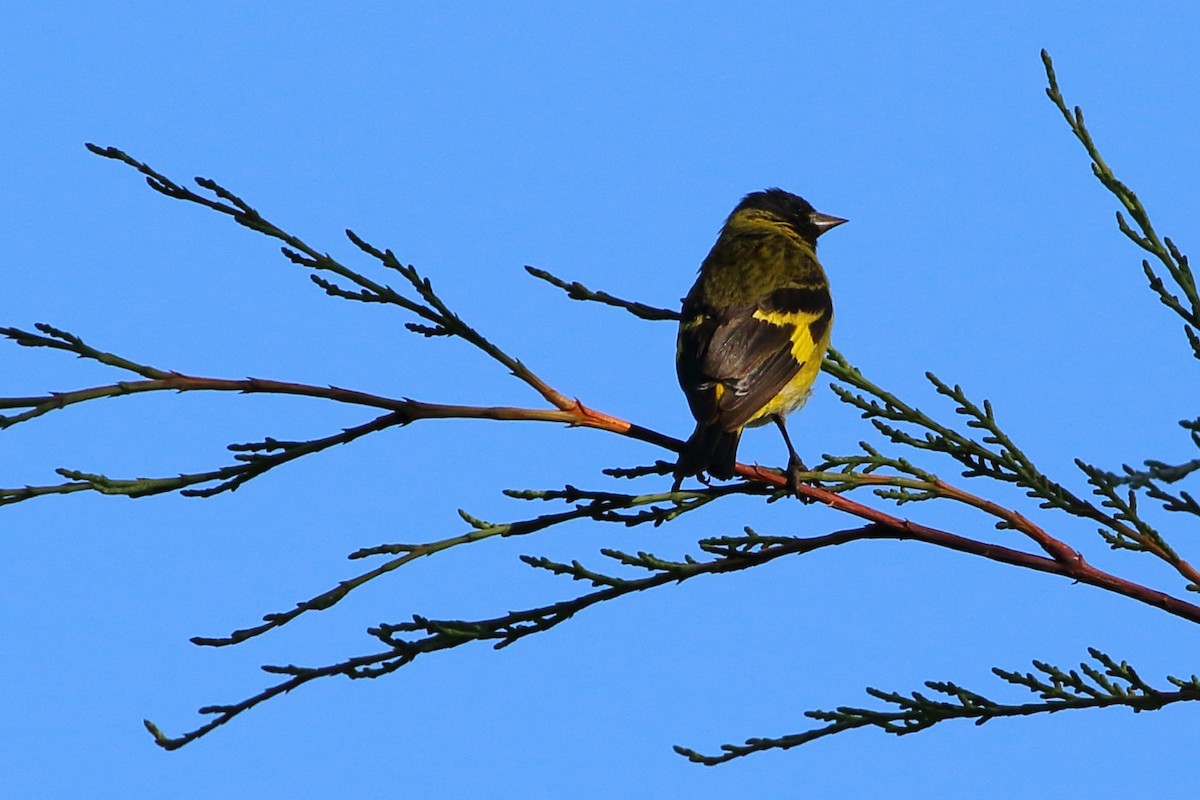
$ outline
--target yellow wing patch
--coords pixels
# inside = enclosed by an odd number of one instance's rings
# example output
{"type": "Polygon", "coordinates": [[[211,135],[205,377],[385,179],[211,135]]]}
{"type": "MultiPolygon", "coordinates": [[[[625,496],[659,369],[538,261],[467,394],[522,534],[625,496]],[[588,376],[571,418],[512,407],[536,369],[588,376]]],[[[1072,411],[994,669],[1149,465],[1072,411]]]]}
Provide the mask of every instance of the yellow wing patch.
{"type": "Polygon", "coordinates": [[[783,416],[802,406],[807,399],[820,370],[822,360],[829,343],[832,319],[826,319],[824,325],[820,326],[823,314],[804,311],[790,312],[758,310],[753,314],[754,318],[776,325],[792,327],[791,340],[791,355],[801,365],[796,375],[781,389],[779,393],[745,424],[752,427],[764,424],[773,416],[783,416]],[[812,336],[814,322],[823,329],[824,335],[815,342],[812,336]]]}

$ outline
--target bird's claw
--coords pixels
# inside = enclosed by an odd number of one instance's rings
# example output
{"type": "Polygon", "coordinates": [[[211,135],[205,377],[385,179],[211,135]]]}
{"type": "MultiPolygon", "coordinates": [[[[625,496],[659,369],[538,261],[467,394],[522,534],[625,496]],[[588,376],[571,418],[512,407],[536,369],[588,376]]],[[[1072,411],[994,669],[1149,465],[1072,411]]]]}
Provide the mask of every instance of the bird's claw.
{"type": "Polygon", "coordinates": [[[813,501],[805,494],[800,491],[800,486],[810,482],[802,477],[810,471],[798,456],[793,455],[790,459],[785,474],[787,482],[785,487],[800,500],[805,503],[813,501]]]}

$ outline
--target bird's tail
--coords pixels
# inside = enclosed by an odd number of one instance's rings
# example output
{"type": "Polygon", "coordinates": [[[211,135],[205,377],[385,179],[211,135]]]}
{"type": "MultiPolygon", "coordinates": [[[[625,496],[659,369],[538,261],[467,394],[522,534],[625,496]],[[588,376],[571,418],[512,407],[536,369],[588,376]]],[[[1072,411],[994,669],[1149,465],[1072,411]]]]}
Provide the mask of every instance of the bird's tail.
{"type": "Polygon", "coordinates": [[[674,472],[677,482],[684,478],[706,472],[714,478],[725,480],[735,476],[736,454],[742,430],[726,431],[719,427],[698,423],[695,430],[680,453],[674,472]]]}

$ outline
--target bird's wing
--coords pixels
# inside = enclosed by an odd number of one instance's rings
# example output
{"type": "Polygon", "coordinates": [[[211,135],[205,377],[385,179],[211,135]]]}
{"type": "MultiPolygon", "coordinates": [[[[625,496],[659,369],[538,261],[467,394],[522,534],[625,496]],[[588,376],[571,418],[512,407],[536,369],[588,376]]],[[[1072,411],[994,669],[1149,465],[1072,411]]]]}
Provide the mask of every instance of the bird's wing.
{"type": "Polygon", "coordinates": [[[771,293],[755,304],[738,306],[696,314],[680,330],[678,363],[680,379],[696,419],[730,431],[741,428],[778,395],[799,372],[807,359],[822,357],[816,351],[828,328],[832,313],[827,286],[782,288],[771,293]],[[798,359],[795,354],[803,354],[804,360],[798,359]]]}

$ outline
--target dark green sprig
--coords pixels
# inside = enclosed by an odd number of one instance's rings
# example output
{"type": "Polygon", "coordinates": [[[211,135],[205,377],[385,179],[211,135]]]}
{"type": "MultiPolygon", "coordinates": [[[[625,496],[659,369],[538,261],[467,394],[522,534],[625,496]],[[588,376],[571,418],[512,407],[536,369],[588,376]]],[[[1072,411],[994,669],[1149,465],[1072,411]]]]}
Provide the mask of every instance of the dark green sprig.
{"type": "MultiPolygon", "coordinates": [[[[378,556],[393,556],[389,560],[371,569],[345,580],[286,611],[266,614],[261,624],[237,630],[224,637],[193,637],[192,643],[207,646],[227,646],[236,644],[282,626],[307,612],[327,610],[358,588],[411,562],[453,548],[496,537],[503,538],[528,535],[574,520],[589,519],[601,522],[618,522],[627,526],[640,523],[616,512],[669,501],[681,503],[673,509],[672,518],[729,494],[754,492],[752,485],[734,485],[699,490],[640,495],[588,491],[569,486],[561,490],[505,490],[505,494],[516,499],[564,501],[577,504],[571,510],[505,523],[489,523],[460,509],[458,514],[472,528],[462,534],[418,544],[385,544],[359,549],[348,557],[355,560],[378,556]]],[[[656,522],[656,515],[641,521],[656,522]]]]}
{"type": "Polygon", "coordinates": [[[1092,173],[1122,205],[1136,226],[1137,231],[1126,220],[1125,215],[1118,211],[1116,217],[1119,229],[1135,244],[1154,257],[1175,285],[1174,289],[1168,288],[1162,277],[1147,259],[1141,265],[1151,288],[1161,301],[1184,321],[1184,331],[1194,357],[1200,359],[1200,338],[1196,331],[1200,326],[1200,293],[1187,259],[1167,236],[1160,239],[1152,224],[1147,211],[1135,193],[1117,178],[1099,152],[1085,123],[1082,111],[1078,106],[1068,109],[1058,84],[1051,57],[1044,49],[1041,54],[1049,84],[1046,93],[1065,119],[1072,132],[1084,147],[1092,161],[1092,173]],[[1182,300],[1174,291],[1183,295],[1182,300]]]}
{"type": "Polygon", "coordinates": [[[715,765],[754,753],[772,749],[787,749],[851,729],[873,727],[895,735],[911,734],[952,719],[971,719],[979,726],[993,719],[1057,712],[1061,710],[1123,706],[1136,711],[1155,710],[1171,703],[1200,700],[1200,681],[1194,676],[1186,680],[1170,676],[1166,678],[1178,691],[1158,690],[1146,683],[1129,664],[1115,660],[1095,648],[1088,649],[1094,663],[1082,662],[1079,670],[1063,670],[1045,662],[1033,661],[1036,672],[1016,672],[993,668],[994,674],[1010,685],[1021,687],[1036,695],[1041,702],[1003,703],[952,682],[930,681],[923,684],[945,700],[916,691],[905,694],[868,688],[868,694],[894,708],[884,710],[844,706],[831,711],[817,710],[806,712],[806,716],[828,725],[796,734],[776,738],[754,737],[741,745],[725,744],[720,755],[706,755],[689,748],[676,746],[675,751],[696,763],[715,765]]]}
{"type": "MultiPolygon", "coordinates": [[[[831,349],[826,360],[827,370],[839,380],[853,387],[858,393],[834,383],[833,390],[845,402],[859,409],[893,443],[950,456],[964,466],[964,477],[985,477],[1018,485],[1043,508],[1052,508],[1101,524],[1100,535],[1113,548],[1140,549],[1145,542],[1153,545],[1145,549],[1170,563],[1195,585],[1189,566],[1182,562],[1156,531],[1137,515],[1136,500],[1098,492],[1108,500],[1102,504],[1118,513],[1110,514],[1046,476],[1000,427],[990,401],[977,404],[968,397],[961,386],[947,384],[931,373],[926,374],[936,391],[954,402],[956,414],[967,417],[967,426],[983,432],[978,439],[942,424],[870,381],[839,353],[831,349]],[[924,435],[913,435],[899,425],[913,426],[925,430],[924,435]]],[[[940,495],[933,487],[899,485],[880,491],[881,496],[900,502],[931,499],[940,495]]],[[[864,457],[849,457],[848,466],[865,469],[875,463],[897,469],[884,456],[874,457],[869,450],[864,457]]],[[[1159,499],[1190,510],[1189,497],[1160,494],[1159,499]]]]}
{"type": "MultiPolygon", "coordinates": [[[[1176,494],[1163,489],[1162,484],[1174,483],[1184,479],[1200,469],[1200,458],[1179,464],[1169,464],[1148,458],[1144,463],[1146,470],[1137,470],[1127,465],[1123,465],[1124,475],[1111,475],[1112,482],[1145,491],[1148,497],[1160,502],[1165,510],[1170,511],[1187,513],[1200,516],[1200,504],[1187,490],[1181,490],[1176,494]]],[[[1192,429],[1191,434],[1194,440],[1198,439],[1196,432],[1192,429]]],[[[1191,423],[1184,421],[1185,427],[1191,423]]]]}
{"type": "MultiPolygon", "coordinates": [[[[102,147],[89,143],[86,147],[95,154],[124,163],[144,175],[151,188],[169,197],[199,205],[228,216],[241,225],[283,243],[282,252],[294,263],[312,269],[332,273],[351,282],[370,295],[401,306],[414,313],[424,316],[422,306],[344,266],[327,254],[319,252],[297,237],[293,236],[267,220],[245,201],[212,179],[198,177],[193,180],[201,188],[215,196],[215,200],[176,183],[144,163],[113,147],[102,147]]],[[[347,232],[353,242],[356,238],[347,232]]]]}
{"type": "Polygon", "coordinates": [[[1167,681],[1182,690],[1194,692],[1196,696],[1200,696],[1200,677],[1194,674],[1187,679],[1183,679],[1173,676],[1167,676],[1167,681]]]}
{"type": "Polygon", "coordinates": [[[9,505],[39,497],[62,494],[70,494],[83,491],[94,491],[94,486],[88,481],[77,481],[68,483],[40,486],[26,486],[10,489],[0,489],[0,506],[9,505]]]}
{"type": "Polygon", "coordinates": [[[649,306],[642,303],[624,300],[602,291],[591,290],[578,282],[569,282],[555,276],[547,271],[526,265],[525,270],[531,275],[564,290],[571,299],[596,302],[624,309],[639,318],[653,321],[680,320],[680,313],[677,311],[649,306]]]}
{"type": "MultiPolygon", "coordinates": [[[[608,557],[652,573],[639,579],[623,579],[534,558],[525,559],[529,565],[588,581],[599,580],[596,591],[551,604],[508,613],[498,617],[473,621],[431,618],[415,614],[407,623],[387,623],[368,629],[368,633],[388,645],[386,651],[352,658],[322,667],[309,668],[269,666],[263,669],[269,673],[287,675],[288,679],[235,704],[206,706],[199,713],[214,716],[209,722],[178,737],[167,737],[156,725],[145,723],[158,744],[166,749],[176,749],[208,733],[262,702],[289,692],[313,680],[338,675],[354,678],[376,678],[397,671],[420,655],[479,641],[491,641],[496,649],[503,648],[527,636],[550,630],[591,606],[624,596],[701,576],[747,569],[782,557],[838,544],[872,534],[876,525],[809,538],[782,538],[748,552],[735,552],[704,562],[687,557],[673,563],[648,554],[629,555],[618,551],[602,551],[608,557]]],[[[454,545],[455,541],[482,537],[489,532],[473,530],[461,536],[426,545],[397,545],[406,555],[379,568],[387,571],[411,560],[454,545]]],[[[329,607],[354,587],[371,578],[367,577],[346,582],[317,600],[310,610],[329,607]]],[[[226,644],[256,635],[254,630],[236,633],[230,640],[192,640],[204,644],[226,644]]],[[[548,527],[555,521],[539,518],[532,524],[548,527]]],[[[370,554],[393,551],[372,548],[370,554]]]]}
{"type": "Polygon", "coordinates": [[[651,575],[638,579],[623,579],[535,557],[524,557],[524,562],[534,567],[585,580],[596,574],[603,589],[571,599],[490,619],[473,621],[435,620],[415,615],[411,622],[380,625],[367,631],[387,644],[420,649],[425,645],[421,642],[401,638],[399,634],[422,632],[435,635],[451,632],[460,639],[493,640],[496,648],[504,647],[528,635],[547,630],[572,617],[581,610],[620,596],[690,579],[702,575],[739,571],[785,556],[843,543],[868,534],[875,526],[860,529],[848,530],[813,538],[781,537],[756,549],[730,553],[709,561],[698,561],[690,556],[678,561],[670,561],[646,552],[631,554],[605,547],[600,553],[624,565],[649,571],[651,575]]]}
{"type": "Polygon", "coordinates": [[[484,520],[474,516],[461,508],[456,511],[462,519],[477,530],[488,530],[496,527],[496,524],[484,520]]]}
{"type": "Polygon", "coordinates": [[[584,500],[601,502],[622,501],[630,499],[636,496],[620,493],[586,490],[582,490],[572,485],[568,484],[562,489],[535,490],[531,489],[508,489],[502,490],[503,494],[511,498],[524,500],[563,501],[569,503],[576,503],[584,500]]]}
{"type": "Polygon", "coordinates": [[[1158,460],[1149,459],[1144,462],[1146,470],[1137,470],[1128,465],[1123,465],[1124,475],[1113,475],[1116,481],[1136,489],[1145,488],[1153,482],[1173,483],[1181,480],[1200,469],[1200,459],[1195,459],[1179,464],[1172,465],[1158,460]]]}
{"type": "Polygon", "coordinates": [[[382,266],[401,275],[416,292],[422,302],[414,303],[406,298],[401,302],[392,301],[433,323],[432,327],[409,323],[406,327],[415,332],[425,336],[453,336],[465,340],[507,368],[512,374],[533,387],[546,397],[553,392],[519,360],[509,355],[452,311],[434,290],[431,281],[420,274],[414,265],[404,265],[390,249],[380,249],[367,242],[348,229],[346,233],[353,244],[365,253],[379,261],[382,266]]]}
{"type": "Polygon", "coordinates": [[[833,472],[840,477],[832,483],[825,483],[825,476],[821,475],[821,486],[834,493],[842,493],[865,485],[859,480],[860,476],[874,475],[880,469],[894,470],[902,475],[911,475],[916,480],[911,480],[898,476],[888,476],[889,486],[879,486],[877,481],[872,481],[867,484],[873,486],[873,493],[880,498],[891,500],[899,504],[934,499],[945,496],[937,488],[938,479],[934,474],[918,467],[906,459],[886,456],[868,442],[860,441],[859,445],[863,452],[846,456],[822,455],[823,463],[816,468],[815,473],[833,472]]]}
{"type": "MultiPolygon", "coordinates": [[[[1044,662],[1034,660],[1033,665],[1045,678],[1030,672],[1020,673],[994,668],[993,673],[1007,682],[1029,689],[1043,699],[1068,701],[1080,697],[1115,700],[1158,699],[1163,693],[1147,684],[1126,661],[1118,662],[1096,648],[1088,648],[1089,654],[1102,669],[1086,662],[1079,664],[1083,676],[1074,670],[1066,671],[1044,662]]],[[[1168,676],[1168,680],[1180,687],[1178,679],[1168,676]]],[[[1145,710],[1145,706],[1135,706],[1133,710],[1145,710]]]]}
{"type": "Polygon", "coordinates": [[[629,479],[651,475],[659,476],[672,474],[675,464],[661,460],[656,460],[654,464],[627,468],[618,467],[602,469],[602,473],[611,477],[629,479]]]}
{"type": "Polygon", "coordinates": [[[1030,497],[1040,500],[1043,508],[1058,508],[1074,514],[1086,509],[1089,504],[1043,474],[999,426],[990,402],[985,400],[981,406],[970,400],[960,386],[947,384],[931,373],[925,374],[938,393],[955,401],[955,413],[967,417],[967,426],[984,432],[979,440],[946,426],[869,380],[837,351],[830,349],[825,362],[825,370],[839,381],[853,387],[857,392],[835,383],[830,386],[842,401],[857,408],[885,436],[894,443],[950,456],[965,468],[962,473],[964,477],[986,477],[1020,486],[1030,497]],[[910,433],[898,425],[910,425],[924,430],[923,436],[910,433]]]}
{"type": "Polygon", "coordinates": [[[550,501],[559,500],[570,503],[609,504],[604,509],[593,505],[595,512],[593,519],[606,522],[618,522],[628,527],[649,523],[656,527],[723,497],[736,494],[749,495],[764,495],[773,491],[768,487],[754,483],[740,483],[694,490],[681,490],[640,495],[584,490],[568,485],[561,490],[504,490],[504,494],[517,499],[550,501]],[[640,509],[633,513],[623,513],[623,510],[636,507],[640,509]]]}
{"type": "MultiPolygon", "coordinates": [[[[36,323],[34,327],[44,335],[37,334],[16,328],[0,327],[0,335],[24,347],[41,347],[73,353],[78,357],[128,371],[154,381],[172,377],[171,373],[93,348],[76,335],[44,323],[36,323]]],[[[130,394],[145,390],[142,382],[121,382],[111,386],[98,387],[72,392],[52,392],[46,395],[29,397],[0,397],[0,408],[24,408],[29,410],[13,415],[0,415],[0,430],[76,403],[100,398],[130,394]]]]}
{"type": "Polygon", "coordinates": [[[570,576],[573,580],[590,582],[593,587],[619,587],[629,582],[624,579],[585,568],[578,560],[572,561],[570,565],[553,561],[548,558],[523,555],[519,558],[525,563],[535,568],[547,570],[553,574],[570,576]]]}
{"type": "MultiPolygon", "coordinates": [[[[131,361],[117,355],[96,349],[86,344],[80,337],[45,323],[36,323],[34,327],[44,335],[38,335],[15,328],[0,327],[0,335],[10,339],[20,346],[31,347],[44,347],[73,353],[77,356],[138,374],[149,379],[159,379],[168,377],[171,373],[131,361]]],[[[7,407],[1,403],[0,407],[7,407]]]]}
{"type": "MultiPolygon", "coordinates": [[[[1146,209],[1135,193],[1117,178],[1098,150],[1079,108],[1068,109],[1060,89],[1050,56],[1043,50],[1042,57],[1049,85],[1046,92],[1090,157],[1093,174],[1120,203],[1125,211],[1116,213],[1117,225],[1123,234],[1157,261],[1158,269],[1148,260],[1142,260],[1142,268],[1151,289],[1162,303],[1184,320],[1184,331],[1193,355],[1200,359],[1200,338],[1195,330],[1200,324],[1200,296],[1187,258],[1169,237],[1160,237],[1153,227],[1146,209]],[[1169,288],[1163,274],[1175,284],[1169,288]],[[1133,223],[1126,221],[1126,212],[1133,223]]],[[[1125,465],[1125,475],[1120,477],[1079,462],[1096,493],[1105,498],[1104,505],[1115,510],[1117,520],[1128,524],[1132,531],[1107,525],[1109,531],[1100,531],[1110,546],[1131,549],[1152,549],[1177,566],[1179,559],[1158,533],[1139,517],[1136,506],[1137,498],[1133,490],[1143,490],[1167,509],[1200,515],[1200,506],[1187,491],[1169,492],[1159,484],[1179,481],[1200,467],[1200,460],[1172,466],[1161,461],[1146,460],[1146,470],[1135,470],[1125,465]],[[1132,490],[1122,496],[1116,488],[1124,483],[1132,490]]],[[[1200,447],[1200,438],[1195,427],[1185,420],[1180,425],[1190,430],[1193,443],[1200,447]]],[[[1179,570],[1193,578],[1189,589],[1200,590],[1191,572],[1182,566],[1179,570]]]]}
{"type": "Polygon", "coordinates": [[[936,499],[944,496],[935,489],[915,490],[902,486],[893,488],[877,488],[873,490],[874,494],[882,499],[890,500],[899,505],[911,502],[918,502],[936,499]]]}
{"type": "Polygon", "coordinates": [[[98,155],[124,163],[146,176],[147,182],[152,188],[169,197],[197,204],[231,217],[239,224],[283,243],[280,251],[293,263],[311,270],[331,274],[351,283],[356,289],[346,289],[317,274],[309,277],[328,294],[351,300],[395,305],[425,320],[429,325],[416,324],[412,330],[423,335],[455,336],[470,343],[507,368],[517,377],[557,405],[565,401],[523,364],[506,353],[459,317],[436,295],[430,281],[420,275],[414,266],[402,264],[392,251],[376,248],[350,230],[345,231],[348,239],[360,250],[380,262],[382,266],[401,275],[418,296],[413,299],[342,264],[327,253],[321,252],[269,221],[242,199],[211,179],[195,178],[196,185],[216,196],[214,200],[180,185],[116,148],[87,144],[88,149],[98,155]]]}
{"type": "Polygon", "coordinates": [[[1189,492],[1181,490],[1177,495],[1163,489],[1156,484],[1149,484],[1146,488],[1147,495],[1153,499],[1160,501],[1164,509],[1168,511],[1188,513],[1200,517],[1200,504],[1189,492]]]}
{"type": "Polygon", "coordinates": [[[690,556],[681,561],[672,561],[664,559],[645,551],[640,551],[634,554],[610,548],[601,548],[601,554],[616,561],[625,566],[632,567],[654,572],[679,575],[681,581],[698,562],[690,556]]]}
{"type": "MultiPolygon", "coordinates": [[[[309,276],[310,281],[323,290],[330,296],[362,303],[391,303],[391,300],[368,289],[347,289],[318,275],[314,274],[309,276]]],[[[284,250],[284,254],[294,263],[311,268],[317,268],[317,262],[302,258],[297,254],[288,250],[284,250]]],[[[405,323],[406,328],[416,323],[405,323]]]]}
{"type": "MultiPolygon", "coordinates": [[[[1116,214],[1117,224],[1122,233],[1139,247],[1153,256],[1159,267],[1152,266],[1151,261],[1143,259],[1142,267],[1151,289],[1163,303],[1184,321],[1184,331],[1193,355],[1200,359],[1200,338],[1195,330],[1200,324],[1200,295],[1187,258],[1169,237],[1160,237],[1152,225],[1148,212],[1136,194],[1115,175],[1098,150],[1078,106],[1069,110],[1059,87],[1052,60],[1044,49],[1042,57],[1048,81],[1047,94],[1091,159],[1093,174],[1124,208],[1116,214]],[[1170,288],[1159,269],[1175,284],[1170,288]]],[[[1101,532],[1112,547],[1136,549],[1143,540],[1148,540],[1168,560],[1178,564],[1178,559],[1157,533],[1139,518],[1136,509],[1136,495],[1131,491],[1122,499],[1115,488],[1123,483],[1135,489],[1144,489],[1148,496],[1162,503],[1167,510],[1200,514],[1200,507],[1186,491],[1175,494],[1164,490],[1158,483],[1178,481],[1200,467],[1200,462],[1192,462],[1172,467],[1160,461],[1148,460],[1144,472],[1125,467],[1126,474],[1120,477],[1080,464],[1098,494],[1106,498],[1105,505],[1117,510],[1117,519],[1134,527],[1134,535],[1105,523],[1112,533],[1101,532]]],[[[1180,424],[1191,431],[1193,443],[1200,447],[1200,439],[1195,428],[1185,421],[1180,424]]],[[[1193,590],[1200,590],[1191,572],[1193,590]]]]}
{"type": "Polygon", "coordinates": [[[752,558],[742,557],[704,562],[669,562],[643,552],[635,556],[612,550],[602,550],[603,554],[627,566],[639,567],[653,573],[641,579],[624,579],[591,571],[576,562],[570,565],[557,563],[543,558],[528,556],[521,558],[524,562],[536,568],[590,582],[602,588],[595,592],[545,606],[509,613],[501,617],[476,621],[436,620],[414,615],[412,622],[378,625],[367,632],[389,646],[423,647],[422,641],[402,638],[402,634],[423,632],[434,637],[451,634],[461,640],[492,640],[496,649],[505,647],[529,635],[546,631],[571,618],[578,612],[591,606],[624,595],[691,578],[698,575],[746,568],[753,563],[784,555],[781,549],[773,553],[757,554],[752,558]]]}
{"type": "Polygon", "coordinates": [[[866,441],[860,441],[859,445],[864,453],[845,456],[822,455],[823,463],[817,467],[816,472],[832,471],[836,468],[841,468],[840,472],[848,475],[861,474],[871,474],[880,469],[891,469],[933,484],[937,479],[936,475],[918,467],[906,459],[887,456],[866,441]]]}
{"type": "Polygon", "coordinates": [[[163,390],[160,380],[148,380],[146,381],[120,381],[109,385],[64,392],[51,392],[45,395],[21,397],[8,397],[0,398],[0,408],[27,408],[25,412],[7,416],[0,416],[0,430],[34,419],[48,413],[66,408],[73,405],[103,398],[117,397],[163,390]]]}
{"type": "Polygon", "coordinates": [[[764,535],[758,533],[747,525],[742,536],[729,536],[711,537],[699,540],[698,547],[704,552],[723,558],[731,558],[750,554],[778,546],[785,546],[796,541],[795,537],[787,537],[764,535]]]}
{"type": "Polygon", "coordinates": [[[262,442],[230,445],[226,448],[239,453],[234,458],[240,463],[205,472],[180,474],[172,477],[123,479],[110,478],[101,474],[62,468],[55,470],[70,483],[42,487],[28,487],[16,490],[0,490],[0,505],[46,494],[58,494],[89,490],[104,494],[137,498],[178,491],[184,496],[207,497],[236,489],[248,481],[276,467],[337,445],[348,443],[370,433],[404,423],[403,418],[388,413],[362,425],[344,429],[338,434],[306,441],[287,442],[268,438],[262,442]],[[215,484],[202,488],[193,488],[204,484],[215,484]]]}
{"type": "Polygon", "coordinates": [[[1085,474],[1094,494],[1102,498],[1101,505],[1114,510],[1114,519],[1127,525],[1100,530],[1100,534],[1113,549],[1126,549],[1155,552],[1173,564],[1177,564],[1180,558],[1165,541],[1157,530],[1144,521],[1138,513],[1136,492],[1132,489],[1125,489],[1119,477],[1076,458],[1076,464],[1085,474]]]}
{"type": "Polygon", "coordinates": [[[619,522],[629,527],[649,523],[655,528],[673,520],[682,514],[711,502],[714,498],[698,498],[690,501],[677,501],[671,505],[659,506],[652,506],[634,513],[610,512],[597,519],[608,522],[619,522]]]}

